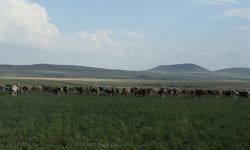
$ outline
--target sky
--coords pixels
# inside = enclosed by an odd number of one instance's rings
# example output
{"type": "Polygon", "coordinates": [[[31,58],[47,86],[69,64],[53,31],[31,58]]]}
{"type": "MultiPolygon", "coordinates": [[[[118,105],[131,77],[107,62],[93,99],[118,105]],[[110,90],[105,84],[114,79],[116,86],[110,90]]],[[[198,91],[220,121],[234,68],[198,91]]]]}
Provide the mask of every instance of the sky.
{"type": "Polygon", "coordinates": [[[152,68],[160,65],[164,65],[186,63],[195,63],[211,70],[233,67],[250,67],[250,2],[247,0],[173,0],[128,0],[124,1],[118,0],[76,0],[72,1],[66,0],[0,0],[0,64],[33,64],[42,63],[75,65],[106,68],[112,69],[141,70],[152,68]]]}

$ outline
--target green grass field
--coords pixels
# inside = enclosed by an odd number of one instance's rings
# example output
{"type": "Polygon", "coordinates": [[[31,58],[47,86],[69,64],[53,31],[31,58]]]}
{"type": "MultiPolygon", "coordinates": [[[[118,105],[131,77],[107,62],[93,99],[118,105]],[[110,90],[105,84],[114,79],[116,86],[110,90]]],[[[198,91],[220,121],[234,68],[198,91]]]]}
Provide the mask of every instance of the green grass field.
{"type": "Polygon", "coordinates": [[[197,99],[190,97],[167,97],[164,99],[157,97],[127,97],[117,96],[113,97],[105,96],[85,96],[74,94],[56,96],[44,93],[40,94],[31,93],[20,95],[14,97],[4,94],[0,94],[0,149],[83,149],[125,149],[129,150],[146,149],[166,150],[183,149],[197,149],[204,150],[208,149],[245,150],[250,149],[250,99],[238,99],[206,97],[197,99]]]}
{"type": "Polygon", "coordinates": [[[10,84],[16,84],[27,85],[29,86],[42,84],[46,85],[50,85],[57,86],[61,87],[65,85],[74,86],[81,86],[92,85],[97,86],[102,85],[124,87],[134,87],[132,86],[141,87],[171,87],[192,88],[197,88],[218,89],[238,89],[236,90],[245,89],[250,89],[250,81],[234,80],[213,80],[215,81],[207,80],[201,80],[203,81],[197,80],[153,80],[119,79],[109,79],[87,78],[24,78],[16,78],[18,77],[12,78],[8,78],[0,77],[0,83],[1,85],[10,84]]]}

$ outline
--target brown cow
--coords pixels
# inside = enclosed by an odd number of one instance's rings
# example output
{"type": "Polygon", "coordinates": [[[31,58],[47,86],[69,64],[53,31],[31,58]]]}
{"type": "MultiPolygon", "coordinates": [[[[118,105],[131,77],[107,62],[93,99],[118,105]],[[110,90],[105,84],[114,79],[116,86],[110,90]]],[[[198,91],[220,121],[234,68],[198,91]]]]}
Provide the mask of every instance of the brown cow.
{"type": "Polygon", "coordinates": [[[91,93],[91,88],[88,86],[86,86],[84,90],[85,95],[90,95],[91,93]]]}
{"type": "Polygon", "coordinates": [[[144,98],[147,94],[147,89],[143,88],[140,88],[138,91],[137,95],[140,96],[144,96],[144,98]]]}
{"type": "Polygon", "coordinates": [[[128,95],[130,91],[130,89],[128,88],[122,88],[122,90],[121,94],[124,96],[128,96],[128,95]]]}
{"type": "Polygon", "coordinates": [[[204,96],[208,95],[208,91],[204,89],[196,89],[194,92],[195,96],[198,97],[204,96]]]}
{"type": "Polygon", "coordinates": [[[153,93],[153,89],[151,88],[146,88],[146,95],[151,96],[153,93]]]}
{"type": "Polygon", "coordinates": [[[139,95],[138,94],[139,89],[136,87],[132,87],[130,90],[131,94],[135,96],[139,95]]]}
{"type": "Polygon", "coordinates": [[[223,96],[228,97],[233,97],[234,93],[232,90],[224,90],[226,91],[222,91],[223,96]]]}

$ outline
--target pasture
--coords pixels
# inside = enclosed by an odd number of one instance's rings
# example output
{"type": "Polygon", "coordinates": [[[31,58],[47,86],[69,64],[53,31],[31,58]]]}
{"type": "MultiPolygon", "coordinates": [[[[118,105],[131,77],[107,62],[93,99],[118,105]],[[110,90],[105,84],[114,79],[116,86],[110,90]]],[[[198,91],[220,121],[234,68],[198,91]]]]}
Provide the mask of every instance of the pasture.
{"type": "MultiPolygon", "coordinates": [[[[232,98],[208,96],[197,98],[190,96],[168,96],[162,99],[158,96],[149,96],[143,97],[129,96],[125,97],[120,95],[112,96],[98,95],[82,95],[78,93],[62,94],[58,96],[47,92],[37,93],[32,92],[20,94],[14,97],[2,92],[0,95],[0,149],[125,149],[129,150],[136,149],[154,149],[158,150],[177,149],[200,149],[204,150],[209,149],[250,149],[250,98],[232,98]]],[[[97,85],[104,84],[108,86],[127,86],[160,87],[162,86],[177,87],[212,88],[223,89],[249,89],[250,83],[246,81],[228,80],[220,81],[156,80],[96,79],[92,79],[84,78],[80,79],[62,78],[0,78],[0,84],[20,84],[29,86],[42,84],[62,87],[63,85],[76,86],[97,85]]]]}
{"type": "Polygon", "coordinates": [[[182,97],[167,97],[163,99],[156,96],[148,97],[98,96],[90,95],[90,96],[75,94],[64,94],[57,96],[47,93],[28,93],[12,97],[6,94],[0,94],[0,149],[125,149],[129,150],[136,149],[155,149],[159,150],[176,149],[200,149],[204,150],[209,149],[250,149],[250,99],[236,99],[226,98],[204,97],[196,99],[188,96],[182,97]]]}
{"type": "Polygon", "coordinates": [[[97,86],[101,84],[103,85],[103,84],[108,86],[129,87],[135,86],[146,87],[170,87],[191,88],[200,88],[225,89],[229,89],[231,90],[236,89],[240,90],[241,89],[250,89],[250,80],[195,80],[146,80],[140,79],[142,80],[136,79],[109,79],[87,78],[46,78],[24,77],[0,77],[0,84],[11,84],[32,85],[37,85],[42,84],[46,85],[61,86],[65,85],[74,86],[81,86],[92,85],[97,86]]]}

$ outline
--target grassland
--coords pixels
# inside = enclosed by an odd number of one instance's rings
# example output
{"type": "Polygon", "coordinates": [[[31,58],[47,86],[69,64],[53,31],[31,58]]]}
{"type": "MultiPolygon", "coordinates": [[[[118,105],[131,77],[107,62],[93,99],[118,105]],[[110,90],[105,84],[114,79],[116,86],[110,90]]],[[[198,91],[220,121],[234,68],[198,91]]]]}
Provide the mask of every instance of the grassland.
{"type": "MultiPolygon", "coordinates": [[[[55,96],[48,93],[28,93],[12,97],[7,94],[0,93],[0,149],[6,150],[11,149],[125,149],[129,150],[146,149],[166,150],[171,149],[200,149],[204,150],[209,149],[238,149],[245,150],[250,149],[250,99],[237,99],[225,98],[205,97],[197,99],[193,97],[167,97],[163,99],[156,96],[147,97],[97,96],[85,96],[77,94],[63,94],[59,96],[55,96]]],[[[233,89],[239,89],[250,88],[250,83],[246,81],[236,80],[205,81],[185,80],[146,80],[124,79],[64,78],[5,78],[0,78],[0,84],[12,84],[35,85],[40,84],[60,86],[67,85],[75,86],[86,85],[97,85],[102,84],[120,86],[142,86],[157,87],[162,86],[214,88],[233,89]]]]}
{"type": "Polygon", "coordinates": [[[164,99],[157,97],[127,97],[117,96],[113,97],[105,96],[85,96],[73,94],[56,96],[45,93],[40,94],[34,93],[20,95],[15,98],[5,94],[0,94],[0,149],[103,149],[125,149],[129,150],[136,149],[154,149],[158,150],[177,149],[200,149],[204,150],[209,149],[237,149],[246,150],[250,148],[250,99],[235,99],[206,97],[198,99],[191,97],[168,97],[164,99]]]}
{"type": "Polygon", "coordinates": [[[99,68],[79,66],[67,65],[62,65],[40,64],[34,65],[0,65],[0,77],[26,77],[49,78],[89,78],[114,79],[131,79],[164,80],[224,80],[237,80],[250,81],[250,73],[248,68],[245,68],[245,70],[239,69],[232,69],[231,71],[227,72],[222,71],[218,72],[210,71],[206,69],[196,65],[192,64],[185,64],[165,66],[161,69],[158,68],[157,70],[153,69],[141,71],[137,71],[119,70],[99,68]]]}
{"type": "Polygon", "coordinates": [[[62,85],[79,86],[83,86],[90,85],[97,86],[102,84],[103,85],[111,86],[124,87],[130,87],[134,86],[145,87],[173,87],[192,88],[225,89],[250,89],[250,81],[234,80],[179,80],[154,80],[132,79],[109,79],[87,78],[42,78],[16,77],[0,77],[0,84],[15,84],[30,85],[28,86],[42,84],[47,85],[64,86],[62,85]]]}

